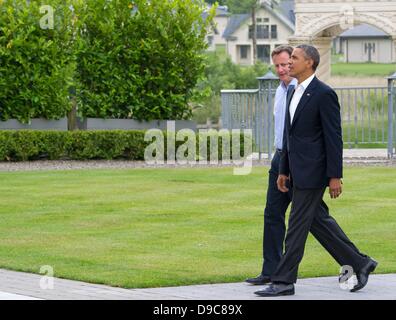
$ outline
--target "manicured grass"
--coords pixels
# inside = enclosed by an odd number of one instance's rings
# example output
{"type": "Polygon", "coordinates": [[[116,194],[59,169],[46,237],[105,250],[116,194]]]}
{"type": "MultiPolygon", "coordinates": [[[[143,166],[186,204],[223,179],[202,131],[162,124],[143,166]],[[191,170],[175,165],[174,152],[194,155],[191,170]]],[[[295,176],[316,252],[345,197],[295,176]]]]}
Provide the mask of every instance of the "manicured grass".
{"type": "Polygon", "coordinates": [[[386,77],[392,74],[396,71],[396,64],[369,63],[342,63],[338,62],[331,65],[331,74],[334,76],[382,76],[386,77]]]}
{"type": "MultiPolygon", "coordinates": [[[[231,168],[153,169],[49,171],[41,172],[1,172],[0,199],[0,268],[5,268],[38,273],[42,265],[54,266],[55,276],[59,277],[132,288],[240,281],[259,273],[261,262],[262,229],[268,168],[254,168],[252,175],[234,176],[231,168]]],[[[345,169],[344,192],[340,199],[331,200],[325,195],[332,214],[359,248],[379,261],[378,273],[396,272],[396,257],[394,253],[396,242],[396,168],[367,167],[345,169]]],[[[306,253],[300,268],[300,277],[312,277],[338,274],[339,267],[321,246],[310,235],[306,248],[306,253]]]]}

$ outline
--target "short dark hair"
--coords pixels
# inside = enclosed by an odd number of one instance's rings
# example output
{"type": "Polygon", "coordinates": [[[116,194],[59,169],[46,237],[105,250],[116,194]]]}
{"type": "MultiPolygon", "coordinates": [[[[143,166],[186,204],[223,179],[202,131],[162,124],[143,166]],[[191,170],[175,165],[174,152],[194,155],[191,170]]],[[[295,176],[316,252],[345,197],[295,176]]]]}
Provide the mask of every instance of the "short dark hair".
{"type": "Polygon", "coordinates": [[[320,55],[318,51],[314,46],[306,44],[301,44],[303,45],[298,45],[296,48],[302,49],[307,59],[311,59],[313,60],[313,64],[312,67],[315,72],[320,62],[320,55]]]}
{"type": "Polygon", "coordinates": [[[289,55],[290,56],[292,55],[293,49],[291,46],[285,45],[284,45],[276,47],[272,52],[271,55],[272,59],[274,56],[279,54],[283,52],[287,52],[289,55]]]}

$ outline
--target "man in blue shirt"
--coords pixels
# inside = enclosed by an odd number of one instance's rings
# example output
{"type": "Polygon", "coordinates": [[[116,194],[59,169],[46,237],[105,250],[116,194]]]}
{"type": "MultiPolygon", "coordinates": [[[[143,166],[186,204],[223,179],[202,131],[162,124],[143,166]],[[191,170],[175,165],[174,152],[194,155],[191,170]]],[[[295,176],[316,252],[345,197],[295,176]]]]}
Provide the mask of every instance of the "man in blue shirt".
{"type": "Polygon", "coordinates": [[[276,91],[274,108],[275,146],[276,150],[270,166],[266,205],[264,212],[263,258],[264,258],[261,274],[254,278],[247,279],[246,282],[255,285],[261,285],[271,282],[270,277],[275,270],[282,256],[283,250],[283,244],[285,236],[285,213],[291,201],[291,192],[287,193],[280,192],[277,186],[277,182],[279,171],[279,164],[282,147],[286,106],[286,99],[287,91],[289,86],[296,86],[297,80],[289,76],[289,60],[292,54],[293,48],[289,46],[278,46],[272,53],[272,60],[274,64],[276,72],[280,80],[280,84],[276,91]]]}

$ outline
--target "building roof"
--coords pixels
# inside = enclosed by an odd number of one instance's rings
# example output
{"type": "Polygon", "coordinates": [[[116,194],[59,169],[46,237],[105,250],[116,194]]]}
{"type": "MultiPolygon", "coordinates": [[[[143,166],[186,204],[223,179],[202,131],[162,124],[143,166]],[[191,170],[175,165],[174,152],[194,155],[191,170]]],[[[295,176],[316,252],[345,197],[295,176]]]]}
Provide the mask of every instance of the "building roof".
{"type": "MultiPolygon", "coordinates": [[[[268,11],[278,18],[280,21],[284,23],[286,27],[288,27],[293,33],[295,28],[294,21],[290,20],[290,11],[289,13],[285,15],[285,13],[282,8],[281,6],[276,6],[278,7],[273,8],[267,5],[262,6],[268,11]]],[[[294,14],[294,1],[292,1],[293,3],[293,16],[294,14]]],[[[287,9],[288,7],[288,5],[287,5],[283,8],[287,9]]]]}
{"type": "Polygon", "coordinates": [[[226,38],[230,37],[241,25],[242,23],[250,17],[250,14],[235,14],[231,15],[223,34],[223,37],[226,38]]]}
{"type": "Polygon", "coordinates": [[[294,14],[295,6],[295,1],[293,0],[282,0],[279,4],[279,8],[284,16],[288,18],[294,25],[295,23],[295,12],[294,14]]]}
{"type": "Polygon", "coordinates": [[[340,36],[342,38],[386,38],[390,37],[388,34],[381,30],[373,26],[367,24],[363,24],[355,27],[342,33],[340,36]]]}

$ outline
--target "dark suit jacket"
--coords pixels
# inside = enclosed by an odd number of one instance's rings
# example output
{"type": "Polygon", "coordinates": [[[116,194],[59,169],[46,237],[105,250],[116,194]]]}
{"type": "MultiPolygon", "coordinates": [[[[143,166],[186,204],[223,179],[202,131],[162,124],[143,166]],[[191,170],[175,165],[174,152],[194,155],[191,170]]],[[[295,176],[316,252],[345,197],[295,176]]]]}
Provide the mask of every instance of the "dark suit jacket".
{"type": "Polygon", "coordinates": [[[283,150],[280,162],[280,174],[288,175],[290,174],[293,185],[301,189],[307,189],[322,188],[328,186],[329,178],[342,178],[342,155],[343,147],[341,125],[340,107],[336,93],[328,86],[315,77],[306,89],[297,107],[292,124],[290,122],[289,106],[291,101],[292,95],[288,94],[285,122],[285,129],[283,139],[283,150]]]}

